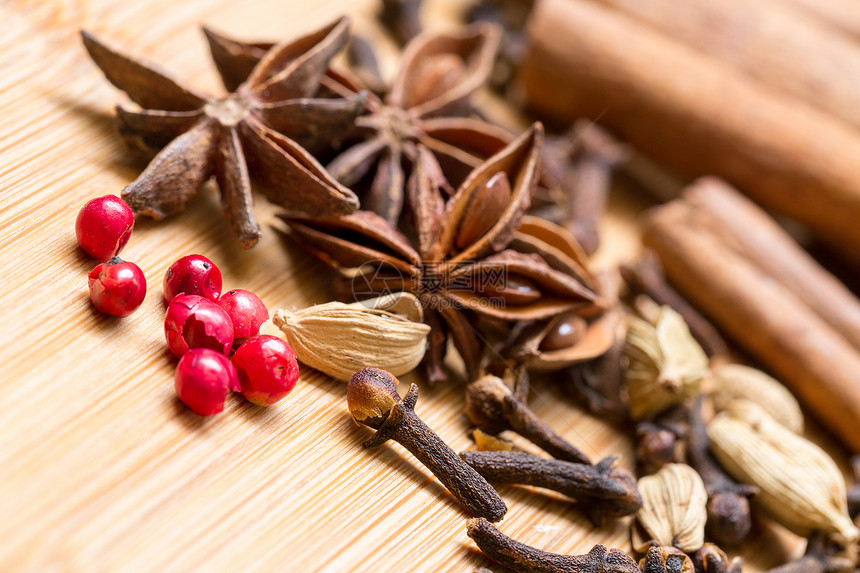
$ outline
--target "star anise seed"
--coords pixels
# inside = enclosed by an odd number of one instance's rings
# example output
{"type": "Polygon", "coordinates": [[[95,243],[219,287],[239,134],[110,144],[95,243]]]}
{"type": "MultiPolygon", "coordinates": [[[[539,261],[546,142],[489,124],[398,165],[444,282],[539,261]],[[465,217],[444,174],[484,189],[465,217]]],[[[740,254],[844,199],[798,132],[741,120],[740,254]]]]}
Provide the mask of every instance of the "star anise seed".
{"type": "MultiPolygon", "coordinates": [[[[501,127],[464,115],[471,109],[470,98],[487,80],[499,42],[499,28],[485,23],[466,27],[454,32],[421,34],[408,44],[403,53],[401,69],[384,98],[368,95],[366,106],[367,113],[356,120],[355,142],[327,164],[329,172],[343,184],[353,188],[368,180],[361,206],[376,213],[395,226],[404,207],[408,175],[403,166],[414,172],[420,159],[418,149],[421,145],[430,151],[449,182],[458,185],[472,169],[512,141],[512,135],[501,127]]],[[[210,37],[220,46],[212,51],[220,69],[228,70],[231,76],[240,77],[265,43],[244,43],[222,37],[210,37]]],[[[370,89],[351,72],[330,70],[323,86],[345,98],[370,89]]],[[[448,197],[451,189],[443,189],[448,197]]]]}
{"type": "Polygon", "coordinates": [[[245,249],[255,245],[261,232],[253,216],[249,166],[267,199],[292,212],[316,216],[335,216],[352,212],[359,206],[356,196],[327,173],[300,142],[312,143],[330,137],[328,133],[346,130],[364,107],[364,94],[359,92],[346,99],[314,99],[330,60],[348,42],[348,20],[343,18],[293,42],[277,45],[263,55],[246,80],[226,97],[207,96],[185,87],[154,66],[114,50],[87,32],[82,32],[84,46],[110,82],[127,94],[141,109],[117,106],[117,117],[122,135],[134,147],[152,152],[161,149],[140,176],[123,190],[122,195],[135,211],[158,219],[180,212],[213,174],[221,191],[223,211],[233,233],[245,249]]]}
{"type": "MultiPolygon", "coordinates": [[[[341,273],[342,293],[360,297],[400,291],[415,293],[425,308],[425,320],[431,327],[426,367],[432,382],[448,377],[441,365],[449,336],[463,359],[470,377],[476,377],[482,359],[483,343],[474,325],[476,316],[488,316],[507,321],[546,319],[568,310],[597,313],[595,285],[571,256],[566,244],[574,239],[556,226],[557,234],[540,237],[522,230],[523,217],[537,179],[542,127],[537,123],[508,146],[473,170],[451,198],[445,201],[440,189],[443,180],[431,159],[418,163],[409,180],[410,200],[416,203],[416,239],[414,243],[374,212],[360,211],[343,217],[322,219],[283,217],[290,227],[293,236],[303,247],[341,273]],[[510,183],[510,200],[477,203],[475,198],[495,194],[503,177],[510,183]],[[522,296],[521,285],[528,285],[530,296],[522,296]],[[493,213],[477,217],[481,208],[493,213]],[[472,239],[466,244],[457,239],[466,236],[472,239]]],[[[417,154],[428,159],[434,156],[420,145],[417,154]]]]}

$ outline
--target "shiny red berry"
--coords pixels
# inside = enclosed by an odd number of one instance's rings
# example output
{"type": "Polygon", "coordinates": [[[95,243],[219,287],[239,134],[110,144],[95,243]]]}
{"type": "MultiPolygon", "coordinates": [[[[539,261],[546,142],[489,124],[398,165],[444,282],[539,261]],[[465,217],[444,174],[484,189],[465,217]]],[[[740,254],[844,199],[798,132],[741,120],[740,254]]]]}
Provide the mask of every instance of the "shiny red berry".
{"type": "Polygon", "coordinates": [[[97,265],[88,275],[89,291],[92,304],[100,311],[120,318],[129,315],[141,305],[145,297],[146,291],[146,281],[141,269],[135,264],[115,257],[108,262],[97,265]]]}
{"type": "Polygon", "coordinates": [[[226,312],[209,299],[198,295],[179,294],[171,301],[168,307],[164,325],[166,339],[171,352],[178,357],[182,357],[190,348],[208,348],[226,355],[230,351],[233,340],[233,325],[226,312]]]}
{"type": "Polygon", "coordinates": [[[75,227],[77,240],[80,246],[86,253],[100,261],[109,261],[121,251],[128,241],[133,230],[134,222],[134,215],[128,204],[120,198],[114,195],[107,195],[88,202],[82,207],[77,216],[75,227]]]}
{"type": "Polygon", "coordinates": [[[222,412],[226,398],[229,392],[237,388],[237,377],[235,368],[227,357],[220,353],[206,348],[195,348],[185,353],[177,365],[174,381],[177,395],[193,412],[201,416],[210,416],[222,412]]]}
{"type": "Polygon", "coordinates": [[[177,295],[181,293],[203,296],[213,301],[219,298],[222,287],[222,275],[218,267],[212,261],[201,255],[193,254],[181,258],[176,261],[168,268],[163,282],[164,298],[168,303],[177,295]]]}
{"type": "Polygon", "coordinates": [[[298,379],[299,371],[295,352],[286,342],[276,336],[262,335],[248,339],[235,353],[231,361],[236,369],[242,393],[246,399],[258,405],[268,405],[276,403],[287,395],[294,387],[298,379]]]}
{"type": "Polygon", "coordinates": [[[255,336],[259,333],[260,326],[269,318],[268,310],[260,298],[252,292],[241,289],[235,289],[225,293],[218,299],[217,304],[227,312],[233,323],[235,340],[255,336]]]}

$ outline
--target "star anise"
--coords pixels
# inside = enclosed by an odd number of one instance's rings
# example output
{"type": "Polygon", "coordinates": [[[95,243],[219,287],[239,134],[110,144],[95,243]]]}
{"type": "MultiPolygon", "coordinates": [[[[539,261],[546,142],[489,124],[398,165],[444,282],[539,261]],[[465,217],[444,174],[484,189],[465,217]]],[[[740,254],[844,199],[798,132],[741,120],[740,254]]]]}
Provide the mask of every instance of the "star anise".
{"type": "Polygon", "coordinates": [[[161,149],[141,175],[121,193],[135,211],[159,219],[183,210],[199,189],[213,174],[220,188],[223,211],[233,233],[245,249],[255,245],[261,232],[253,216],[249,166],[268,200],[291,211],[312,216],[334,216],[353,212],[358,206],[357,196],[330,176],[301,143],[313,145],[347,129],[364,107],[364,94],[356,93],[349,98],[325,99],[314,98],[330,60],[348,42],[348,19],[342,18],[332,24],[292,42],[277,45],[263,55],[242,84],[226,97],[207,96],[181,85],[154,66],[114,50],[84,31],[82,35],[87,51],[109,80],[142,109],[117,106],[117,117],[122,135],[132,146],[150,152],[161,149]]]}
{"type": "MultiPolygon", "coordinates": [[[[471,109],[470,98],[487,81],[499,43],[499,32],[497,26],[481,23],[447,33],[425,33],[415,38],[404,50],[401,69],[384,98],[368,95],[365,114],[356,120],[355,143],[327,164],[328,171],[344,185],[355,189],[371,172],[375,172],[362,199],[362,207],[375,212],[394,226],[397,222],[404,206],[406,175],[404,165],[412,171],[423,158],[417,151],[419,144],[429,149],[448,180],[456,185],[476,166],[514,139],[506,130],[484,121],[464,116],[471,109]]],[[[267,43],[244,43],[209,33],[209,38],[216,46],[212,52],[221,71],[239,79],[267,43]]],[[[355,76],[348,72],[329,70],[325,88],[345,97],[370,90],[355,76]]],[[[434,167],[424,166],[425,171],[434,167]]]]}
{"type": "MultiPolygon", "coordinates": [[[[598,298],[591,275],[576,261],[572,237],[556,226],[545,226],[541,232],[522,224],[538,175],[542,127],[537,123],[516,140],[473,170],[447,202],[441,189],[445,181],[438,170],[424,171],[434,161],[418,161],[409,181],[410,202],[415,206],[416,236],[414,243],[374,212],[362,210],[344,217],[319,219],[284,217],[294,237],[304,248],[340,272],[343,291],[359,297],[402,291],[414,293],[424,305],[426,322],[432,327],[426,361],[429,379],[434,382],[448,377],[442,367],[448,336],[462,357],[470,377],[476,377],[482,360],[483,343],[474,326],[479,315],[505,321],[540,320],[571,310],[596,313],[595,302],[598,298]]],[[[433,156],[428,149],[419,144],[416,148],[418,155],[433,156]]]]}

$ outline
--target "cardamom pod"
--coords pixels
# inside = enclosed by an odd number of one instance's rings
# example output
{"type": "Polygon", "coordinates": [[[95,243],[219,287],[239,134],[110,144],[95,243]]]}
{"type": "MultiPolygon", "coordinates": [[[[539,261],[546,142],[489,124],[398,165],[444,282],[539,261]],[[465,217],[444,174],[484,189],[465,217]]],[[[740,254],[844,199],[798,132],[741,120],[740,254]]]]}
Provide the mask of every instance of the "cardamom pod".
{"type": "Polygon", "coordinates": [[[757,369],[737,364],[724,364],[713,369],[713,388],[711,394],[717,411],[724,411],[735,398],[748,400],[766,409],[774,419],[797,434],[802,434],[804,420],[802,411],[797,401],[788,389],[774,378],[757,369]]]}
{"type": "MultiPolygon", "coordinates": [[[[417,366],[423,358],[430,327],[422,322],[414,321],[378,307],[391,306],[392,300],[372,301],[350,304],[335,302],[317,305],[293,312],[281,309],[274,312],[273,323],[281,329],[301,362],[341,381],[347,382],[355,371],[365,367],[374,367],[386,370],[397,376],[407,373],[417,366]]],[[[401,298],[392,306],[407,306],[401,298]]],[[[412,309],[421,308],[415,299],[412,309]]]]}
{"type": "Polygon", "coordinates": [[[692,553],[703,546],[707,516],[706,506],[708,498],[704,483],[698,473],[687,464],[667,464],[654,474],[640,478],[638,482],[638,489],[642,498],[642,506],[635,517],[650,538],[645,538],[634,528],[634,548],[638,551],[646,551],[649,541],[654,540],[664,546],[675,546],[687,553],[692,553]]]}
{"type": "Polygon", "coordinates": [[[852,543],[860,539],[860,533],[848,515],[845,482],[835,462],[818,446],[791,431],[776,421],[757,405],[747,400],[733,400],[725,410],[717,415],[707,428],[713,453],[726,471],[739,481],[759,487],[760,493],[753,500],[781,524],[799,535],[807,536],[813,531],[818,530],[840,536],[845,543],[852,543]]]}
{"type": "Polygon", "coordinates": [[[630,413],[635,420],[652,418],[670,407],[698,394],[701,383],[710,370],[707,356],[691,335],[688,327],[681,316],[668,306],[661,306],[652,323],[637,317],[630,317],[624,351],[628,364],[625,376],[628,392],[630,413]]]}

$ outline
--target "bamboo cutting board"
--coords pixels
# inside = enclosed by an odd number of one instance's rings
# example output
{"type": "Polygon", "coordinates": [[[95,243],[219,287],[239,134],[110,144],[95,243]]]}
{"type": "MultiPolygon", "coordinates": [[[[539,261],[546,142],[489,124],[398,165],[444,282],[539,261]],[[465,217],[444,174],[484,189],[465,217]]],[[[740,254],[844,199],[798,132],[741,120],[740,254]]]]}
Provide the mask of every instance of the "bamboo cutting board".
{"type": "MultiPolygon", "coordinates": [[[[140,265],[150,285],[145,303],[132,317],[117,319],[94,313],[87,296],[87,272],[96,264],[75,245],[74,222],[79,207],[90,198],[120,191],[142,168],[123,149],[112,127],[112,108],[121,96],[91,63],[79,40],[82,27],[159,65],[203,90],[220,89],[199,26],[204,23],[239,38],[289,38],[347,12],[362,34],[379,35],[370,18],[375,2],[317,1],[145,0],[133,3],[116,0],[8,0],[0,4],[0,296],[0,571],[465,571],[488,564],[465,534],[465,514],[433,477],[396,443],[366,452],[359,445],[371,432],[349,420],[343,385],[305,367],[295,391],[280,404],[264,409],[230,397],[224,414],[208,420],[196,417],[175,398],[172,379],[175,363],[163,344],[161,281],[168,264],[183,254],[202,253],[221,266],[225,289],[244,288],[257,292],[270,308],[297,308],[329,300],[328,271],[291,245],[272,226],[274,210],[261,199],[256,211],[265,235],[254,250],[242,252],[222,222],[215,189],[207,188],[184,214],[159,224],[142,218],[122,256],[140,265]]],[[[522,541],[554,552],[584,552],[597,542],[628,548],[628,520],[595,530],[564,499],[527,488],[505,487],[499,489],[510,510],[500,529],[522,541]]],[[[595,459],[619,452],[630,468],[632,453],[628,435],[582,412],[549,383],[535,386],[533,408],[550,424],[595,459]]],[[[423,389],[416,411],[457,451],[470,447],[460,384],[423,389]]],[[[622,195],[616,198],[602,228],[607,241],[599,257],[604,262],[633,255],[638,239],[631,220],[641,205],[622,195]]],[[[753,571],[783,562],[803,548],[800,540],[760,522],[743,553],[753,571]]],[[[426,13],[432,23],[451,17],[456,2],[429,2],[426,13]]]]}

